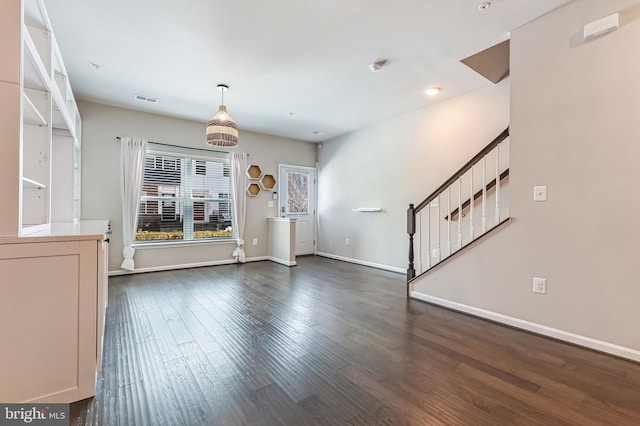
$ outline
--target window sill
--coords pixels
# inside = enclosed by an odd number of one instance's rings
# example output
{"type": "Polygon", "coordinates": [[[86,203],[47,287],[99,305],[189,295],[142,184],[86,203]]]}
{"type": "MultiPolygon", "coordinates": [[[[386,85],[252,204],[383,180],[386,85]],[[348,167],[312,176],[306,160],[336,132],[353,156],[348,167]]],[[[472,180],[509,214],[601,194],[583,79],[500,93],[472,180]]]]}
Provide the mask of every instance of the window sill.
{"type": "Polygon", "coordinates": [[[207,239],[199,240],[177,241],[164,241],[141,243],[135,243],[131,246],[137,250],[151,249],[166,248],[172,248],[188,246],[213,245],[230,244],[237,244],[237,238],[229,238],[227,239],[219,239],[215,240],[207,239]]]}

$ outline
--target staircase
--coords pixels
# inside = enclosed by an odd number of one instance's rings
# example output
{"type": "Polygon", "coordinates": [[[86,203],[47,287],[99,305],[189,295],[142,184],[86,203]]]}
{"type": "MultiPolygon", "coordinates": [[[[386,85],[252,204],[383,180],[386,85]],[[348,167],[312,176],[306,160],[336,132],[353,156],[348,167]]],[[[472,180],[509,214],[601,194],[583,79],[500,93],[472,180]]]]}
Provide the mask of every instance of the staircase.
{"type": "Polygon", "coordinates": [[[410,204],[407,213],[407,231],[409,235],[409,263],[407,271],[408,293],[413,280],[424,275],[442,263],[449,260],[480,239],[499,228],[510,220],[508,203],[509,197],[509,128],[507,128],[448,179],[436,190],[418,205],[410,204]]]}

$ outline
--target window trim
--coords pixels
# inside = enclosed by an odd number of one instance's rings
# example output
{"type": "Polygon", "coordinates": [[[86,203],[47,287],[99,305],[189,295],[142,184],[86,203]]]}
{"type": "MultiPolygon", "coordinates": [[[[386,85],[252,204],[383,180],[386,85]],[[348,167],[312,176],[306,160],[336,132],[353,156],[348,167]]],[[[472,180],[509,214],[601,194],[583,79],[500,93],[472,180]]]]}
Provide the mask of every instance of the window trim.
{"type": "MultiPolygon", "coordinates": [[[[230,166],[230,156],[228,152],[212,151],[206,155],[193,152],[195,148],[171,146],[149,142],[145,156],[163,156],[187,158],[194,161],[217,162],[222,163],[228,167],[230,166]]],[[[234,243],[238,242],[234,231],[230,237],[202,238],[186,240],[160,240],[134,241],[132,247],[137,249],[146,248],[153,248],[207,244],[234,243]]],[[[231,198],[207,198],[152,196],[144,195],[140,197],[140,202],[147,201],[156,201],[161,204],[164,201],[184,202],[188,201],[193,202],[219,202],[228,203],[233,224],[233,207],[231,198]]]]}
{"type": "Polygon", "coordinates": [[[207,245],[214,245],[231,243],[236,244],[238,239],[235,237],[228,237],[224,238],[208,239],[184,240],[161,240],[139,241],[133,243],[132,247],[137,250],[140,249],[169,248],[172,246],[182,246],[207,245]]]}

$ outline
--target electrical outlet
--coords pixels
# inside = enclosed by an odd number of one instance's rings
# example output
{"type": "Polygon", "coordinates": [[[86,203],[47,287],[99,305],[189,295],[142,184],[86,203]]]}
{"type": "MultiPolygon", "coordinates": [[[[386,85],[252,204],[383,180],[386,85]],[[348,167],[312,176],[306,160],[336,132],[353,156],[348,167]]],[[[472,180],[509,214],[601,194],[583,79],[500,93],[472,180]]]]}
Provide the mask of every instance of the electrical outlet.
{"type": "Polygon", "coordinates": [[[432,257],[436,259],[440,258],[439,257],[439,249],[435,248],[437,249],[433,249],[432,253],[432,257]]]}
{"type": "Polygon", "coordinates": [[[350,245],[350,239],[348,238],[346,238],[345,243],[346,245],[350,245]]]}
{"type": "Polygon", "coordinates": [[[253,238],[253,245],[258,245],[258,238],[253,238]]]}
{"type": "Polygon", "coordinates": [[[540,278],[534,277],[533,280],[533,291],[534,293],[545,294],[547,293],[547,283],[545,278],[540,278]]]}

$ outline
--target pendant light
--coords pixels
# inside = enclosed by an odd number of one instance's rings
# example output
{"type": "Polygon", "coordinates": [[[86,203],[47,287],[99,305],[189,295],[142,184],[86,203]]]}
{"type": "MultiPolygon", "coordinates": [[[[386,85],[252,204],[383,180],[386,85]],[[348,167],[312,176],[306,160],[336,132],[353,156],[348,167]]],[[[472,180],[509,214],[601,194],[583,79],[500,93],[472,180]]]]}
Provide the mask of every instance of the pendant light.
{"type": "Polygon", "coordinates": [[[218,84],[217,89],[222,92],[222,102],[216,114],[209,119],[206,131],[207,144],[211,146],[220,147],[236,147],[238,144],[238,129],[235,120],[228,114],[225,106],[224,105],[224,92],[229,90],[228,86],[224,84],[218,84]]]}

